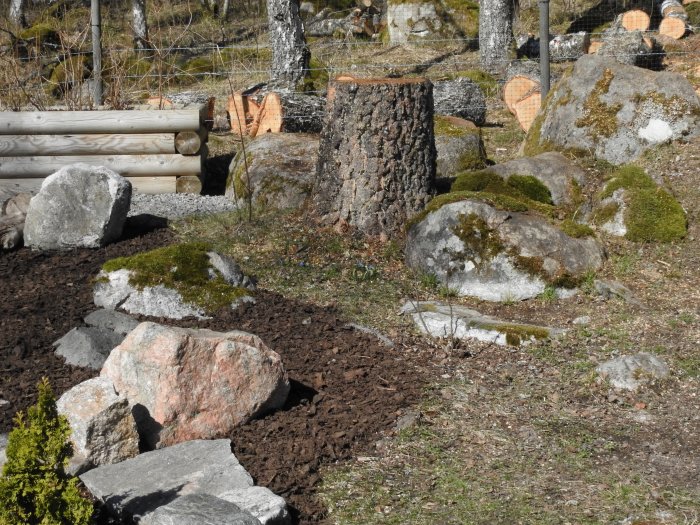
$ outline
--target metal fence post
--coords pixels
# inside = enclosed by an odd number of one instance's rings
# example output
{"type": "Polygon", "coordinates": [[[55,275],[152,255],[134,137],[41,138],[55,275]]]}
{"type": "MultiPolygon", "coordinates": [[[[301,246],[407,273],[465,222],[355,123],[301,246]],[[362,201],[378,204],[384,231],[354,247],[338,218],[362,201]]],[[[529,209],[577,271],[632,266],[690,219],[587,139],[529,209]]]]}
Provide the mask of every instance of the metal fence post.
{"type": "Polygon", "coordinates": [[[91,18],[92,40],[93,64],[93,100],[96,107],[102,105],[102,78],[101,33],[101,17],[99,0],[91,0],[91,18]]]}
{"type": "Polygon", "coordinates": [[[539,0],[540,40],[539,39],[540,50],[539,54],[540,60],[540,74],[541,96],[543,106],[550,87],[550,71],[549,48],[549,0],[539,0]]]}

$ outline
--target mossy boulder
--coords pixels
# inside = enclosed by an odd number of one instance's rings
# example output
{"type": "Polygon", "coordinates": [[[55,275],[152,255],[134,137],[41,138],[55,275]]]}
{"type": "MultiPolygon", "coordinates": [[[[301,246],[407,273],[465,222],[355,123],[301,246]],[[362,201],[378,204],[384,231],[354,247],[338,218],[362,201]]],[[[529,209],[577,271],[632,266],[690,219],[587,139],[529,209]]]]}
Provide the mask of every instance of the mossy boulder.
{"type": "MultiPolygon", "coordinates": [[[[435,125],[434,129],[437,158],[436,177],[444,180],[443,185],[451,184],[457,174],[466,170],[479,170],[486,166],[486,154],[480,130],[470,121],[455,117],[439,116],[435,117],[435,125]]],[[[436,184],[440,185],[439,179],[436,184]]]]}
{"type": "Polygon", "coordinates": [[[578,60],[572,71],[566,74],[553,88],[545,102],[545,107],[533,124],[526,139],[524,153],[531,156],[550,150],[571,151],[585,151],[616,165],[625,164],[637,158],[646,150],[669,141],[700,136],[700,102],[692,86],[682,75],[665,72],[656,72],[634,66],[621,64],[610,57],[587,55],[578,60]]]}
{"type": "MultiPolygon", "coordinates": [[[[486,171],[496,174],[506,180],[516,177],[516,179],[526,177],[533,177],[543,185],[549,194],[550,203],[558,206],[575,204],[580,198],[578,189],[586,183],[586,174],[559,152],[547,152],[533,157],[522,157],[500,164],[488,167],[486,171]]],[[[542,191],[541,188],[536,188],[530,183],[531,191],[542,191]]],[[[523,188],[526,192],[528,188],[523,188]]]]}
{"type": "Polygon", "coordinates": [[[594,220],[602,230],[611,235],[624,237],[632,241],[641,242],[669,242],[683,238],[687,231],[687,220],[685,211],[672,195],[658,185],[640,168],[633,166],[624,166],[614,172],[601,193],[599,202],[594,212],[594,220]]]}
{"type": "Polygon", "coordinates": [[[408,230],[406,246],[406,265],[421,272],[435,275],[440,282],[460,295],[474,296],[489,301],[521,300],[537,296],[549,286],[575,287],[589,271],[598,269],[604,261],[604,251],[592,237],[576,238],[568,236],[544,217],[537,214],[500,210],[486,203],[471,199],[465,199],[443,205],[427,215],[408,230]]]}
{"type": "Polygon", "coordinates": [[[229,198],[243,207],[250,201],[254,206],[281,209],[299,208],[309,195],[315,174],[319,145],[319,135],[299,133],[268,133],[257,137],[246,146],[245,155],[241,152],[237,154],[230,165],[225,194],[229,198]]]}
{"type": "Polygon", "coordinates": [[[206,243],[194,242],[173,245],[128,257],[117,258],[106,262],[96,280],[93,292],[95,305],[108,309],[122,309],[128,313],[178,319],[191,316],[201,319],[207,318],[207,314],[225,307],[235,308],[243,302],[252,302],[255,281],[242,273],[235,261],[212,250],[206,243]]]}

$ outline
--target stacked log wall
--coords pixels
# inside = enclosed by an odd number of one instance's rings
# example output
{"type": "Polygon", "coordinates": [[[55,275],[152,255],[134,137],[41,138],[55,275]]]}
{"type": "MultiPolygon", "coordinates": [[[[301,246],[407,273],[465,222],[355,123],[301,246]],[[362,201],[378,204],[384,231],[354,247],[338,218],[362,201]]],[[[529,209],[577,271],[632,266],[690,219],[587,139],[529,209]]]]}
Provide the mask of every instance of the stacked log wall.
{"type": "Polygon", "coordinates": [[[191,108],[156,109],[151,106],[145,106],[130,110],[0,112],[0,184],[11,184],[29,191],[37,191],[44,178],[66,165],[77,163],[105,166],[128,178],[137,192],[148,193],[200,192],[204,163],[206,159],[208,132],[205,124],[208,107],[190,104],[191,108]]]}

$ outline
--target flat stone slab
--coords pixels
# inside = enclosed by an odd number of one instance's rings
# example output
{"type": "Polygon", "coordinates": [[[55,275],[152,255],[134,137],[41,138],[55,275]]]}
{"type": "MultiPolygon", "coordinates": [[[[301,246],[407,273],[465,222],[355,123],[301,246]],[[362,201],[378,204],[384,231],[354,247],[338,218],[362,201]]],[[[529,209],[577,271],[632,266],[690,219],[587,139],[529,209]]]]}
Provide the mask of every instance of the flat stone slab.
{"type": "MultiPolygon", "coordinates": [[[[142,521],[147,515],[164,506],[170,507],[157,515],[165,518],[172,515],[173,503],[187,495],[203,495],[225,500],[250,513],[263,524],[287,524],[289,519],[286,509],[279,511],[280,498],[262,487],[255,487],[252,478],[240,464],[231,450],[230,439],[214,440],[194,440],[146,453],[119,463],[101,466],[84,474],[79,477],[91,493],[106,505],[110,513],[116,516],[136,519],[140,523],[191,523],[187,521],[142,521]],[[271,497],[267,504],[259,500],[264,493],[271,497]],[[280,521],[271,521],[267,516],[280,516],[280,521]]],[[[199,503],[207,499],[189,499],[175,506],[175,510],[190,508],[193,515],[197,515],[199,503]]],[[[230,523],[215,521],[199,521],[198,523],[230,523]]],[[[241,524],[256,523],[241,520],[241,524]]]]}
{"type": "Polygon", "coordinates": [[[87,325],[112,331],[122,335],[125,335],[138,326],[139,321],[124,313],[108,309],[99,309],[87,315],[84,320],[87,325]]]}
{"type": "Polygon", "coordinates": [[[208,494],[190,494],[176,499],[171,502],[156,509],[139,520],[139,525],[261,525],[260,521],[251,514],[232,503],[208,494]]]}
{"type": "Polygon", "coordinates": [[[401,309],[401,313],[411,315],[415,324],[422,333],[438,338],[475,339],[479,341],[493,343],[503,346],[508,345],[517,346],[525,342],[537,339],[545,339],[563,334],[565,330],[523,323],[505,322],[493,317],[481,314],[477,311],[460,306],[430,301],[423,302],[417,301],[407,301],[401,309]]]}
{"type": "Polygon", "coordinates": [[[629,356],[621,356],[601,364],[595,369],[603,379],[607,379],[614,388],[625,390],[635,391],[641,386],[654,380],[664,379],[670,374],[670,370],[667,364],[660,358],[652,354],[644,352],[629,356]]]}
{"type": "Polygon", "coordinates": [[[123,341],[124,336],[108,329],[93,327],[79,327],[73,329],[52,344],[56,347],[55,354],[64,358],[67,364],[99,370],[101,369],[110,352],[123,341]]]}

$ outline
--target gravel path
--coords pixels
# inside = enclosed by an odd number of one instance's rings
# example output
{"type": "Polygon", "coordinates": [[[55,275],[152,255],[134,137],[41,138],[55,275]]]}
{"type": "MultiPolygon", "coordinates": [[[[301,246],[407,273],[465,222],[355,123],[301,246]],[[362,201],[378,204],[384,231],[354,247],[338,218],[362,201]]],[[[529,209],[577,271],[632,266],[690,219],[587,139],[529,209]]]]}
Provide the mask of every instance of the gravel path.
{"type": "Polygon", "coordinates": [[[129,216],[144,214],[149,214],[170,219],[176,219],[191,215],[199,215],[219,213],[236,210],[236,205],[224,196],[206,196],[180,193],[151,195],[143,194],[133,194],[129,216]]]}

